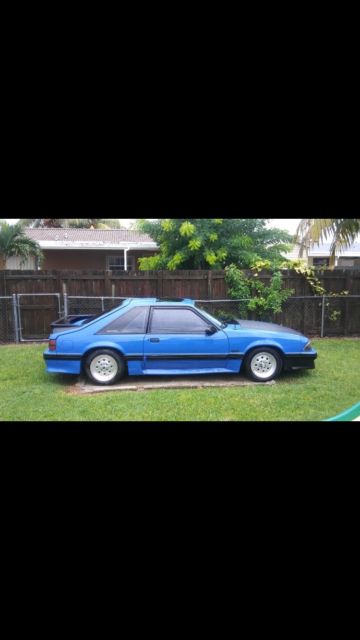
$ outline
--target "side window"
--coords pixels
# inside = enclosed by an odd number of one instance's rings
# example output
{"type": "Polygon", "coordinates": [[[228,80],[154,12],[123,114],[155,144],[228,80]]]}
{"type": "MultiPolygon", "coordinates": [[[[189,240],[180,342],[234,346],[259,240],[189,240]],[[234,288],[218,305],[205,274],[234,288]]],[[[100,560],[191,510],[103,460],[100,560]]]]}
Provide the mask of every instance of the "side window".
{"type": "Polygon", "coordinates": [[[128,333],[141,334],[146,332],[146,324],[148,312],[148,307],[135,307],[112,322],[97,333],[102,334],[121,334],[128,333]]]}
{"type": "Polygon", "coordinates": [[[209,325],[190,309],[182,309],[178,308],[174,309],[158,308],[153,308],[150,332],[153,333],[180,333],[205,332],[209,325]]]}

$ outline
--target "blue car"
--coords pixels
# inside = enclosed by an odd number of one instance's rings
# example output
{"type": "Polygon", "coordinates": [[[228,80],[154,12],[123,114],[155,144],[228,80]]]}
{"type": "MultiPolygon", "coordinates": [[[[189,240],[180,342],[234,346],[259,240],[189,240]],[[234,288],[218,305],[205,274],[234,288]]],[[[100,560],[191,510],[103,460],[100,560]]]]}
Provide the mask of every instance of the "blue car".
{"type": "Polygon", "coordinates": [[[43,353],[48,373],[77,374],[85,373],[93,384],[108,385],[118,382],[125,374],[132,376],[225,373],[235,374],[244,371],[253,380],[263,382],[273,380],[284,370],[304,368],[313,369],[317,354],[306,337],[297,331],[276,324],[245,320],[223,323],[195,306],[194,301],[189,299],[125,299],[120,306],[98,316],[71,316],[53,323],[48,349],[43,353]]]}

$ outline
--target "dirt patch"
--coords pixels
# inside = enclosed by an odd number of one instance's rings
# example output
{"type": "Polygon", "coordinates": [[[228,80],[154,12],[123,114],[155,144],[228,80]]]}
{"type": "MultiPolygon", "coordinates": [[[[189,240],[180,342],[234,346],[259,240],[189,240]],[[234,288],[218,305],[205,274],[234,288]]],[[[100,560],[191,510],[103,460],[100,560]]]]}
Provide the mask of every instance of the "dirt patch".
{"type": "Polygon", "coordinates": [[[91,384],[91,382],[84,378],[80,378],[77,383],[68,389],[68,393],[75,394],[91,394],[102,393],[112,391],[139,391],[139,392],[157,389],[173,389],[223,387],[234,387],[249,386],[261,384],[271,385],[276,384],[275,380],[263,383],[254,382],[238,374],[230,375],[224,376],[178,376],[174,377],[166,376],[153,376],[145,377],[139,376],[127,377],[119,384],[108,386],[99,386],[91,384]]]}

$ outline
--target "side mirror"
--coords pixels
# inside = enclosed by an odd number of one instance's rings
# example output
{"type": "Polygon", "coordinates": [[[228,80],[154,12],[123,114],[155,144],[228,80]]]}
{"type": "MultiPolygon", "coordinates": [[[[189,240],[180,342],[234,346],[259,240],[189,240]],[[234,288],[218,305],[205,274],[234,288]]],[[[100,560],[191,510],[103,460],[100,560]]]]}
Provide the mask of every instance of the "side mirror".
{"type": "Polygon", "coordinates": [[[217,329],[212,325],[213,326],[209,326],[206,330],[206,335],[209,335],[210,336],[217,332],[217,329]]]}

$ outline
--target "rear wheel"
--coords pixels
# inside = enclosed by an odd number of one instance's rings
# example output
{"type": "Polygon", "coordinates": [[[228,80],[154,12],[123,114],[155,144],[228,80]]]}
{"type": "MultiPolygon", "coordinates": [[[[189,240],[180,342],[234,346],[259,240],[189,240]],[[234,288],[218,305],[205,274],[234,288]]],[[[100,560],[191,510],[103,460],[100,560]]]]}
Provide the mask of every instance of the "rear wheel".
{"type": "Polygon", "coordinates": [[[245,370],[249,377],[258,382],[266,382],[278,377],[282,369],[283,363],[280,355],[275,349],[267,348],[257,348],[252,351],[246,359],[245,370]]]}
{"type": "Polygon", "coordinates": [[[122,357],[114,351],[110,349],[99,349],[91,353],[90,353],[85,362],[85,371],[89,379],[96,384],[101,385],[109,385],[114,384],[124,376],[125,370],[125,363],[122,357]]]}

